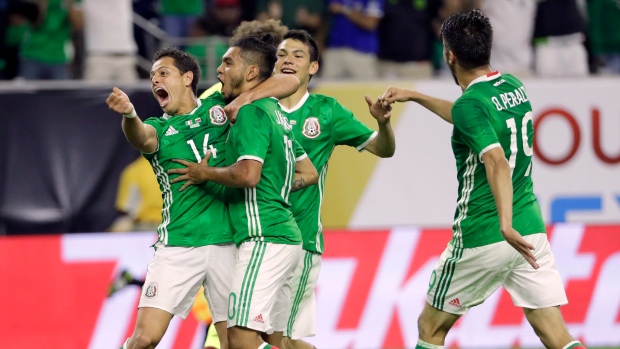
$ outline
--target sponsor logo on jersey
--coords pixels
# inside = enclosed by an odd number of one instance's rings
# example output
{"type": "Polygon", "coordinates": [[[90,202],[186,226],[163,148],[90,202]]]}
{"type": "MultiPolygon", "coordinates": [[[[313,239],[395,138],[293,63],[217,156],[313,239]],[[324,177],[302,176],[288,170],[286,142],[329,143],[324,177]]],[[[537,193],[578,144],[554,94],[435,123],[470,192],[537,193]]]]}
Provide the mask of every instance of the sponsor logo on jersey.
{"type": "Polygon", "coordinates": [[[172,126],[171,125],[165,133],[164,136],[170,136],[180,133],[172,126]]]}
{"type": "Polygon", "coordinates": [[[209,109],[209,114],[212,124],[218,125],[222,125],[226,123],[227,119],[224,109],[221,106],[217,105],[218,106],[214,106],[209,109]]]}
{"type": "Polygon", "coordinates": [[[193,120],[187,120],[185,124],[191,128],[195,128],[200,126],[201,118],[197,118],[193,120]]]}
{"type": "Polygon", "coordinates": [[[151,282],[146,289],[144,294],[146,298],[153,298],[157,296],[158,288],[158,284],[154,282],[151,282]]]}
{"type": "Polygon", "coordinates": [[[456,298],[452,300],[448,303],[451,305],[457,308],[461,308],[462,307],[458,298],[456,298]]]}
{"type": "Polygon", "coordinates": [[[264,320],[263,319],[262,314],[260,314],[254,318],[253,321],[256,322],[264,324],[264,320]]]}
{"type": "Polygon", "coordinates": [[[321,132],[320,128],[320,124],[317,117],[310,117],[305,120],[303,127],[302,134],[308,138],[315,138],[319,136],[321,132]]]}

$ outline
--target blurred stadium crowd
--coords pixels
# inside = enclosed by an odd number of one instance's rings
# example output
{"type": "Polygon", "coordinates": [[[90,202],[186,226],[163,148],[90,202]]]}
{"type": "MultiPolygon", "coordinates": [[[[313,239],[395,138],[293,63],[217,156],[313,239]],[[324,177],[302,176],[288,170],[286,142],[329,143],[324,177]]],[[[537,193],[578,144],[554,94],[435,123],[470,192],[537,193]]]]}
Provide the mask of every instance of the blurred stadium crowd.
{"type": "Polygon", "coordinates": [[[620,74],[620,1],[615,0],[104,0],[0,0],[0,80],[24,79],[31,80],[82,79],[98,81],[131,81],[148,76],[152,54],[162,46],[180,46],[201,60],[205,78],[214,79],[217,65],[228,45],[227,39],[242,21],[277,19],[290,29],[304,28],[320,42],[322,68],[318,75],[325,79],[407,79],[449,75],[443,64],[441,43],[438,34],[441,23],[450,13],[476,8],[482,9],[490,18],[494,29],[493,68],[521,76],[583,76],[595,74],[620,74]]]}

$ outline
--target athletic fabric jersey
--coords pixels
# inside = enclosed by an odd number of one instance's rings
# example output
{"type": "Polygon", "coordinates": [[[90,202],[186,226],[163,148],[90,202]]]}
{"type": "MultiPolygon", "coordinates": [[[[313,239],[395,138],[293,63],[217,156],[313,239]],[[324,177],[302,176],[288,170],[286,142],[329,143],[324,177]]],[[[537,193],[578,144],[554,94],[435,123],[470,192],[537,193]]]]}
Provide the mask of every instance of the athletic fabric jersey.
{"type": "Polygon", "coordinates": [[[355,147],[361,152],[377,133],[355,118],[351,111],[339,104],[336,99],[318,94],[306,94],[297,105],[289,110],[280,106],[293,127],[295,138],[308,155],[313,164],[319,173],[319,183],[315,186],[310,186],[297,192],[291,193],[290,198],[295,218],[302,233],[304,250],[320,253],[324,252],[324,246],[320,213],[324,192],[328,161],[336,145],[346,145],[355,147]]]}
{"type": "Polygon", "coordinates": [[[198,107],[188,114],[147,119],[144,123],[153,126],[157,132],[159,144],[158,149],[153,153],[143,155],[150,161],[158,180],[164,203],[162,214],[162,222],[158,229],[159,241],[167,245],[180,246],[199,246],[233,242],[225,201],[224,186],[211,182],[206,182],[200,185],[191,185],[182,192],[178,192],[184,182],[171,184],[170,180],[179,175],[168,175],[167,170],[174,168],[185,168],[181,165],[173,162],[172,159],[181,159],[193,162],[200,162],[206,152],[211,150],[210,166],[223,166],[225,157],[225,149],[224,145],[229,128],[229,124],[223,109],[225,103],[222,93],[216,93],[205,100],[197,100],[198,107]]]}
{"type": "Polygon", "coordinates": [[[539,205],[533,191],[533,183],[531,178],[534,131],[532,121],[532,109],[523,85],[518,79],[511,75],[501,75],[498,71],[478,78],[471,83],[452,107],[452,116],[454,124],[452,139],[452,148],[456,161],[459,185],[457,207],[454,218],[452,243],[458,247],[471,248],[503,241],[497,209],[486,174],[485,167],[481,160],[484,153],[495,147],[501,147],[510,165],[513,185],[513,228],[523,235],[546,232],[539,205]]]}
{"type": "Polygon", "coordinates": [[[254,160],[262,163],[261,179],[257,186],[252,188],[226,188],[230,217],[234,233],[234,241],[238,245],[245,241],[263,241],[284,244],[301,244],[301,234],[290,210],[289,197],[295,171],[295,161],[305,158],[303,150],[294,140],[294,136],[289,123],[278,107],[276,99],[265,98],[244,106],[239,110],[237,120],[231,128],[226,146],[226,165],[229,166],[241,160],[254,160]]]}

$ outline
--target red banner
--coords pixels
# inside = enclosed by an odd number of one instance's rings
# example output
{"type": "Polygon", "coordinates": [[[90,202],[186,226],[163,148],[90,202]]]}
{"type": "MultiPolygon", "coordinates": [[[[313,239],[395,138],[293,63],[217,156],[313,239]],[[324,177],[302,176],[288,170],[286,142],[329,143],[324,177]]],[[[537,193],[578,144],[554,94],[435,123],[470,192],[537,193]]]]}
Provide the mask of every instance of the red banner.
{"type": "MultiPolygon", "coordinates": [[[[127,234],[76,234],[40,237],[0,237],[0,279],[4,281],[0,293],[0,307],[5,315],[0,320],[0,348],[32,348],[41,346],[70,349],[97,348],[118,348],[133,330],[140,289],[132,285],[107,298],[108,286],[121,269],[142,278],[153,252],[149,247],[156,237],[150,233],[127,234]]],[[[424,304],[431,271],[451,236],[450,230],[422,230],[414,228],[396,228],[391,230],[371,231],[334,231],[326,233],[326,251],[317,289],[317,337],[310,339],[318,348],[414,348],[417,340],[417,318],[424,304]]],[[[571,333],[589,346],[620,346],[620,251],[620,226],[557,225],[549,228],[549,238],[570,302],[561,309],[571,333]]],[[[519,308],[514,307],[507,291],[500,289],[483,304],[474,308],[457,322],[446,343],[449,347],[476,348],[542,347],[519,308]]],[[[200,348],[206,326],[190,315],[186,321],[174,319],[159,348],[200,348]]]]}

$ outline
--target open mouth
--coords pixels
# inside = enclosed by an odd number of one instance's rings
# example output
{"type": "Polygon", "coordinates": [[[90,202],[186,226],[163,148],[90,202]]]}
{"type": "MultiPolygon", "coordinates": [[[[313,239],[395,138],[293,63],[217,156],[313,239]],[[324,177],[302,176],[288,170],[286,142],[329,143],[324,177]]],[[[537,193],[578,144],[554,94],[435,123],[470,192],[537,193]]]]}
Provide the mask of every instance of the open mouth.
{"type": "Polygon", "coordinates": [[[160,87],[158,87],[154,89],[154,93],[159,103],[162,108],[166,106],[170,100],[168,92],[164,89],[160,87]]]}
{"type": "Polygon", "coordinates": [[[286,74],[295,74],[296,72],[296,71],[289,68],[285,68],[281,70],[281,73],[286,74]]]}

